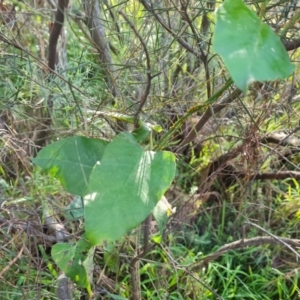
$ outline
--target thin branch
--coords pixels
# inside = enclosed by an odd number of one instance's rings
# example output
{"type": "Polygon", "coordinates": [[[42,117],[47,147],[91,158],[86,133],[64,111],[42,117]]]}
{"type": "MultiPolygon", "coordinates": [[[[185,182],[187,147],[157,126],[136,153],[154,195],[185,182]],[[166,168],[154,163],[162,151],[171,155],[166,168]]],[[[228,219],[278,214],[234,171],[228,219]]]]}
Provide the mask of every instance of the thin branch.
{"type": "Polygon", "coordinates": [[[9,262],[7,266],[4,267],[0,273],[0,278],[3,278],[4,273],[6,273],[12,266],[13,265],[17,262],[18,259],[20,259],[24,250],[24,243],[22,247],[23,248],[21,248],[16,257],[15,257],[9,262]]]}
{"type": "MultiPolygon", "coordinates": [[[[12,233],[14,233],[21,229],[21,230],[25,232],[29,230],[35,237],[40,237],[45,241],[46,241],[51,245],[56,242],[56,237],[44,234],[43,231],[43,226],[38,224],[31,224],[30,222],[18,221],[12,221],[2,218],[0,218],[0,228],[8,226],[10,229],[12,233]],[[40,231],[34,227],[36,226],[40,227],[40,231]]],[[[70,234],[67,238],[68,239],[72,238],[70,234]]]]}
{"type": "MultiPolygon", "coordinates": [[[[278,244],[284,245],[286,247],[292,252],[295,254],[297,260],[297,262],[300,257],[299,253],[294,249],[290,246],[291,241],[290,239],[286,239],[279,237],[275,235],[274,235],[260,226],[256,224],[249,221],[248,221],[243,224],[248,224],[255,227],[269,235],[274,241],[278,244]]],[[[300,246],[299,243],[297,243],[295,244],[299,247],[300,246]]],[[[298,241],[300,240],[295,240],[298,241]]]]}
{"type": "MultiPolygon", "coordinates": [[[[185,115],[180,118],[173,124],[171,129],[162,137],[158,146],[160,148],[161,148],[165,147],[165,143],[169,140],[173,133],[184,123],[187,118],[205,107],[209,106],[208,110],[209,108],[210,110],[210,105],[217,101],[217,100],[229,87],[232,83],[232,79],[230,78],[213,96],[203,103],[200,104],[195,106],[191,107],[185,115]]],[[[178,147],[177,153],[181,153],[185,150],[181,148],[184,147],[191,141],[185,142],[185,143],[182,142],[178,147]]],[[[190,135],[191,140],[195,137],[197,133],[193,132],[191,132],[195,130],[193,129],[187,134],[190,135]]],[[[215,108],[219,111],[225,107],[227,107],[220,103],[220,105],[215,108]]],[[[230,97],[234,93],[237,91],[235,91],[229,95],[230,97]]],[[[204,122],[207,123],[208,119],[204,122]]],[[[238,89],[239,94],[241,93],[238,89]]]]}
{"type": "Polygon", "coordinates": [[[281,37],[285,37],[289,30],[290,29],[294,26],[297,21],[299,21],[300,17],[300,9],[297,9],[295,13],[293,15],[284,26],[281,30],[279,34],[281,37]]]}
{"type": "MultiPolygon", "coordinates": [[[[211,96],[211,91],[210,76],[208,64],[208,56],[204,52],[201,45],[202,40],[200,38],[193,24],[192,20],[191,20],[187,11],[187,4],[184,0],[180,0],[181,4],[181,8],[180,13],[182,16],[183,20],[185,20],[188,24],[192,31],[193,35],[193,36],[196,40],[199,50],[201,54],[201,59],[203,63],[205,70],[206,83],[207,93],[207,97],[210,98],[211,96]]],[[[203,24],[204,15],[202,18],[202,22],[203,24]]],[[[206,16],[207,20],[209,19],[206,16]]]]}
{"type": "MultiPolygon", "coordinates": [[[[9,45],[25,53],[29,56],[31,57],[45,69],[50,71],[50,69],[47,65],[46,63],[45,63],[40,59],[36,56],[34,55],[19,44],[10,40],[6,37],[4,35],[0,34],[0,40],[9,45]]],[[[55,71],[52,71],[52,75],[53,74],[65,83],[69,84],[75,90],[84,96],[88,96],[84,92],[77,87],[70,83],[69,82],[69,81],[55,71]]]]}
{"type": "Polygon", "coordinates": [[[135,34],[138,38],[141,43],[145,53],[146,57],[146,63],[147,71],[146,69],[147,78],[146,87],[144,92],[142,96],[141,97],[139,107],[138,107],[134,117],[135,117],[134,125],[136,129],[137,127],[138,129],[138,116],[140,113],[148,97],[150,92],[152,76],[151,75],[151,63],[149,54],[146,43],[145,43],[143,39],[133,24],[124,13],[120,10],[119,9],[118,13],[121,14],[126,21],[134,32],[135,34]]]}
{"type": "MultiPolygon", "coordinates": [[[[263,173],[259,172],[251,174],[251,173],[230,170],[229,174],[234,177],[242,179],[255,180],[283,180],[288,178],[292,178],[300,180],[300,172],[296,171],[287,171],[267,172],[263,173]]],[[[243,152],[244,146],[243,144],[238,146],[230,151],[220,156],[211,163],[209,167],[209,174],[215,173],[223,167],[226,163],[235,158],[243,152]]]]}
{"type": "Polygon", "coordinates": [[[188,11],[187,13],[188,3],[184,1],[186,0],[180,0],[181,8],[182,9],[178,9],[178,11],[181,15],[182,16],[182,20],[187,22],[192,31],[193,35],[193,36],[196,40],[196,42],[203,56],[204,54],[200,45],[201,41],[201,40],[196,30],[192,21],[189,16],[188,11]]]}
{"type": "Polygon", "coordinates": [[[220,296],[217,292],[208,286],[209,285],[205,283],[205,282],[201,280],[197,277],[191,272],[188,270],[183,270],[196,281],[202,285],[209,291],[216,296],[218,300],[225,300],[224,298],[220,296]]]}
{"type": "MultiPolygon", "coordinates": [[[[219,112],[223,109],[227,107],[227,105],[237,98],[242,92],[240,90],[236,89],[234,91],[220,101],[220,102],[208,107],[196,125],[190,131],[184,139],[179,145],[178,148],[177,153],[183,153],[184,150],[186,145],[187,145],[196,138],[197,134],[203,127],[213,115],[219,112]]],[[[218,91],[216,94],[219,93],[218,91]]]]}
{"type": "Polygon", "coordinates": [[[292,239],[279,237],[269,233],[265,230],[259,226],[250,222],[246,222],[245,224],[249,224],[259,228],[271,236],[259,236],[254,238],[246,239],[242,239],[225,245],[220,248],[215,252],[206,256],[200,261],[191,266],[191,270],[200,270],[206,266],[209,262],[218,258],[224,254],[232,250],[237,250],[242,249],[253,246],[270,245],[283,245],[286,247],[299,257],[300,255],[291,247],[300,247],[300,239],[292,239]]]}
{"type": "Polygon", "coordinates": [[[149,11],[156,19],[162,26],[168,32],[176,39],[179,44],[189,52],[193,54],[202,60],[203,59],[202,54],[197,51],[193,49],[194,48],[179,36],[181,35],[179,35],[172,31],[172,30],[157,13],[156,13],[154,8],[147,3],[148,2],[144,0],[140,0],[140,1],[147,11],[149,11]]]}
{"type": "MultiPolygon", "coordinates": [[[[290,134],[285,134],[280,132],[276,133],[277,132],[273,133],[272,133],[267,136],[262,138],[261,141],[261,143],[271,143],[276,144],[282,146],[286,146],[299,147],[300,145],[300,139],[290,134]]],[[[300,129],[297,126],[296,131],[300,129]]],[[[295,133],[295,130],[293,130],[292,134],[295,133]]]]}
{"type": "MultiPolygon", "coordinates": [[[[300,126],[298,126],[281,140],[281,144],[285,142],[286,141],[288,141],[294,133],[300,130],[300,126]]],[[[280,145],[280,144],[277,144],[268,154],[265,158],[263,162],[262,163],[263,165],[264,163],[276,150],[280,145]]]]}
{"type": "Polygon", "coordinates": [[[84,7],[87,17],[85,20],[85,23],[89,29],[92,40],[98,52],[100,61],[103,68],[106,79],[107,84],[112,94],[116,99],[120,98],[121,94],[116,82],[116,77],[114,74],[115,70],[114,66],[113,59],[110,52],[109,43],[106,37],[105,28],[104,24],[101,17],[101,11],[100,6],[98,1],[94,0],[83,0],[84,7]]]}
{"type": "Polygon", "coordinates": [[[143,221],[144,232],[143,251],[132,259],[130,263],[131,287],[132,285],[132,299],[135,300],[139,300],[141,299],[140,280],[140,273],[139,264],[138,264],[141,258],[142,258],[148,253],[149,249],[149,238],[150,230],[151,216],[150,214],[144,222],[143,221]]]}
{"type": "Polygon", "coordinates": [[[68,4],[68,0],[58,0],[57,10],[54,23],[50,34],[49,43],[48,64],[50,71],[54,71],[57,58],[56,56],[58,39],[64,22],[65,12],[66,7],[67,8],[68,4]]]}
{"type": "Polygon", "coordinates": [[[239,178],[246,178],[249,180],[283,180],[289,178],[300,180],[300,172],[294,171],[277,171],[279,172],[271,173],[273,172],[261,173],[259,172],[254,174],[240,173],[233,173],[233,175],[239,178]]]}
{"type": "MultiPolygon", "coordinates": [[[[185,146],[191,142],[195,139],[197,135],[208,121],[213,115],[219,112],[235,99],[242,93],[240,90],[236,89],[218,103],[215,104],[208,108],[194,127],[190,131],[181,143],[179,144],[178,148],[177,153],[183,153],[185,146]]],[[[263,138],[262,138],[261,142],[275,143],[279,145],[285,146],[290,145],[296,147],[300,145],[300,141],[298,138],[292,137],[293,133],[299,130],[300,127],[297,127],[293,132],[287,135],[284,135],[280,133],[273,133],[263,138]]]]}
{"type": "Polygon", "coordinates": [[[218,300],[226,300],[223,298],[214,290],[207,284],[203,281],[198,278],[199,276],[196,277],[194,273],[188,269],[191,266],[183,266],[179,264],[178,263],[166,249],[161,245],[159,246],[162,248],[170,262],[171,265],[173,269],[180,270],[184,271],[184,272],[181,276],[181,277],[185,275],[183,274],[187,274],[189,275],[195,280],[202,285],[206,289],[216,296],[218,300]]]}

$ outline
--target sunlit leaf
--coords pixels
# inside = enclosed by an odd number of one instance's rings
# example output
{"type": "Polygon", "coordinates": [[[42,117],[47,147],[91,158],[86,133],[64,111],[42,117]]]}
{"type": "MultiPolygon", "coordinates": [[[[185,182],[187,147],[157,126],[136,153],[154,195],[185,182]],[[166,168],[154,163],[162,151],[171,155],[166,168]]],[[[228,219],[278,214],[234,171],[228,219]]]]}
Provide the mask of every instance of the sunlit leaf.
{"type": "Polygon", "coordinates": [[[164,151],[158,152],[144,151],[131,134],[127,133],[120,133],[106,148],[100,164],[95,167],[91,175],[88,189],[89,193],[85,198],[85,211],[86,233],[89,240],[93,245],[97,245],[105,241],[113,241],[119,238],[129,230],[140,224],[150,213],[166,191],[173,179],[175,174],[175,157],[172,153],[164,151]]]}
{"type": "Polygon", "coordinates": [[[48,172],[56,178],[60,180],[65,189],[72,194],[83,196],[85,195],[90,175],[95,164],[100,161],[104,152],[107,142],[102,140],[83,137],[81,136],[75,136],[60,140],[60,141],[50,144],[39,152],[36,158],[32,159],[34,163],[41,167],[44,170],[48,172]]]}
{"type": "Polygon", "coordinates": [[[167,222],[169,218],[173,212],[171,204],[167,201],[167,199],[163,196],[161,200],[158,202],[153,211],[153,215],[157,223],[159,231],[162,233],[166,226],[167,222]]]}
{"type": "Polygon", "coordinates": [[[286,78],[293,72],[294,68],[290,61],[289,56],[280,39],[272,29],[261,21],[255,13],[246,6],[242,0],[226,0],[218,9],[216,13],[217,18],[213,44],[216,52],[220,54],[229,72],[238,88],[245,90],[250,83],[254,81],[271,80],[279,78],[286,78]]]}

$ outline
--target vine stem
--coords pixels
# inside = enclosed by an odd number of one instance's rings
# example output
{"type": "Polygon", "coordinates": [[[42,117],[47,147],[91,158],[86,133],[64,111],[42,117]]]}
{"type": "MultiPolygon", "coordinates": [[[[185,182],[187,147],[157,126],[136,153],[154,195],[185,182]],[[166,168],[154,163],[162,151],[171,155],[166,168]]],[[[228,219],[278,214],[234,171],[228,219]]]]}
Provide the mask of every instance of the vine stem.
{"type": "Polygon", "coordinates": [[[132,288],[132,300],[142,300],[141,296],[140,271],[140,266],[139,262],[141,258],[142,258],[148,253],[149,245],[149,237],[150,229],[151,217],[151,213],[142,224],[144,231],[143,251],[132,259],[130,263],[131,286],[132,288]]]}

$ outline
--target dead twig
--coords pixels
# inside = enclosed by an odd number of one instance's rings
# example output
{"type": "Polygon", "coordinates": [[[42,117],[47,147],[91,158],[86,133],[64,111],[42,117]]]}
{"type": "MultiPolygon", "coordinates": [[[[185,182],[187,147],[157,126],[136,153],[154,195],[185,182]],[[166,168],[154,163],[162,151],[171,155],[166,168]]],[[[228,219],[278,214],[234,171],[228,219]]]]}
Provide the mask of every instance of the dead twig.
{"type": "Polygon", "coordinates": [[[258,228],[266,233],[271,236],[259,236],[254,238],[246,239],[242,239],[225,245],[220,248],[215,252],[205,257],[196,263],[191,266],[191,270],[200,270],[206,266],[209,262],[216,259],[229,251],[242,249],[253,246],[270,245],[283,245],[291,251],[298,257],[300,257],[296,250],[291,247],[300,247],[300,239],[292,239],[279,237],[269,233],[261,227],[251,222],[245,222],[245,224],[249,224],[258,228]]]}
{"type": "Polygon", "coordinates": [[[22,247],[23,248],[21,248],[16,257],[12,259],[6,267],[4,267],[0,273],[0,278],[4,279],[3,278],[3,276],[12,266],[13,265],[17,262],[17,260],[21,258],[24,248],[24,243],[22,247]]]}

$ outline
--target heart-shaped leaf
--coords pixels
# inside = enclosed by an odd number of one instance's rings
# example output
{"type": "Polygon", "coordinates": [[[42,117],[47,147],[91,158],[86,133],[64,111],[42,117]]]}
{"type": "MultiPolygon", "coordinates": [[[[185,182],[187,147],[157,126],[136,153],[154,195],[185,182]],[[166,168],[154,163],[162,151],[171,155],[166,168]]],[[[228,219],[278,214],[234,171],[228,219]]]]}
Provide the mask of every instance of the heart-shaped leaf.
{"type": "Polygon", "coordinates": [[[83,196],[86,194],[89,178],[93,168],[97,161],[100,161],[104,152],[107,142],[102,140],[83,137],[81,136],[73,136],[75,137],[70,137],[51,144],[46,147],[39,152],[36,158],[32,159],[34,163],[41,167],[43,170],[47,171],[56,178],[60,180],[65,189],[69,192],[75,195],[83,196]]]}
{"type": "Polygon", "coordinates": [[[121,237],[129,230],[140,224],[150,213],[170,185],[175,175],[175,157],[172,153],[164,151],[158,152],[144,151],[131,134],[127,133],[120,133],[106,148],[100,164],[96,165],[90,177],[88,189],[89,193],[85,198],[85,214],[86,236],[93,245],[100,245],[104,240],[113,241],[121,237]]]}
{"type": "Polygon", "coordinates": [[[213,44],[215,51],[219,53],[223,60],[229,72],[238,88],[245,90],[250,83],[254,81],[271,80],[278,78],[286,78],[293,72],[294,68],[290,61],[289,56],[280,39],[272,29],[261,21],[256,14],[247,7],[242,0],[226,0],[218,9],[216,13],[217,18],[213,44]]]}

